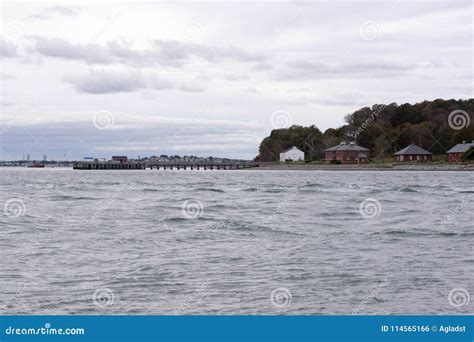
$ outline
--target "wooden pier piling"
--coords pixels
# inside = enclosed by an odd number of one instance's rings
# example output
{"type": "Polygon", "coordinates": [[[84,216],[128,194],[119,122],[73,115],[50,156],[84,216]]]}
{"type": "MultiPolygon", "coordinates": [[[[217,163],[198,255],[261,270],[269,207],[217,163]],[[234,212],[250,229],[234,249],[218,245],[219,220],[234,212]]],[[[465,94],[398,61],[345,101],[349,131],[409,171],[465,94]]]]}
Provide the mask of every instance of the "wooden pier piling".
{"type": "Polygon", "coordinates": [[[257,167],[260,165],[254,162],[246,161],[219,162],[205,161],[159,161],[137,162],[134,161],[122,163],[114,161],[80,161],[78,162],[74,162],[73,169],[84,170],[142,170],[148,168],[152,170],[154,169],[159,170],[162,168],[164,170],[177,168],[179,170],[183,169],[187,171],[188,167],[192,170],[201,170],[201,168],[205,170],[234,170],[257,167]]]}

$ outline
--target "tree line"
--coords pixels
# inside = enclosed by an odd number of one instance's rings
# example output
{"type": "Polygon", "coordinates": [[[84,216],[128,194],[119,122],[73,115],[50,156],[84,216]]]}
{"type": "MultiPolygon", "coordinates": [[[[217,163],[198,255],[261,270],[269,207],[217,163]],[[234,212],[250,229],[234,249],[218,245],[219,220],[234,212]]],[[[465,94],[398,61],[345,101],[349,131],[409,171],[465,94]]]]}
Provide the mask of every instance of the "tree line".
{"type": "Polygon", "coordinates": [[[286,128],[272,130],[269,136],[264,138],[260,144],[257,161],[277,161],[281,151],[294,146],[305,152],[305,159],[310,160],[320,160],[324,149],[338,144],[342,141],[354,141],[359,145],[370,149],[370,158],[375,159],[386,158],[401,149],[413,143],[437,155],[443,154],[454,145],[466,141],[472,141],[474,137],[474,99],[462,100],[446,100],[439,99],[432,101],[425,101],[415,104],[377,104],[370,107],[365,107],[345,116],[345,124],[338,128],[330,128],[322,132],[314,125],[307,127],[296,125],[286,128]]]}

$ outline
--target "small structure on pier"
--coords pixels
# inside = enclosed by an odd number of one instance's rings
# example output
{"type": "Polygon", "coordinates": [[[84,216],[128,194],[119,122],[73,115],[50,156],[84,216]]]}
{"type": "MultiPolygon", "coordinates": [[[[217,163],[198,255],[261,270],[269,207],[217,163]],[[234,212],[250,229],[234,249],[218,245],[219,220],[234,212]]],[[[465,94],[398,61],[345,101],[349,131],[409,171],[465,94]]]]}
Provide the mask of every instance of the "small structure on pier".
{"type": "Polygon", "coordinates": [[[430,152],[414,144],[410,144],[410,145],[401,150],[397,152],[393,155],[396,162],[417,161],[432,161],[433,154],[430,152]]]}
{"type": "Polygon", "coordinates": [[[448,162],[457,163],[461,162],[462,160],[462,155],[472,147],[474,146],[474,140],[470,143],[466,143],[466,141],[464,141],[460,144],[456,145],[446,152],[448,155],[448,162]]]}
{"type": "Polygon", "coordinates": [[[128,163],[128,157],[126,156],[112,156],[112,161],[118,162],[122,164],[124,164],[128,163]]]}
{"type": "Polygon", "coordinates": [[[355,142],[346,143],[345,140],[338,145],[323,150],[324,157],[324,161],[328,162],[337,161],[344,164],[357,163],[367,163],[368,161],[369,149],[360,146],[355,144],[355,142]]]}
{"type": "Polygon", "coordinates": [[[299,161],[304,160],[304,152],[298,149],[297,147],[293,146],[292,148],[288,149],[285,150],[280,153],[280,162],[291,161],[299,161]]]}

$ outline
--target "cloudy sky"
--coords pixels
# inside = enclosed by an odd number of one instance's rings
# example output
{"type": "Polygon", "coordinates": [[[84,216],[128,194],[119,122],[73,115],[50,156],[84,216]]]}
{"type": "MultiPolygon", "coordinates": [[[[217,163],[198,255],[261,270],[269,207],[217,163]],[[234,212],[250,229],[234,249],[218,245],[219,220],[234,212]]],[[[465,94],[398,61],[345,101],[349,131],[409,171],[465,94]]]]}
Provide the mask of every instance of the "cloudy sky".
{"type": "Polygon", "coordinates": [[[1,93],[0,160],[18,159],[29,153],[32,158],[79,159],[84,156],[109,157],[113,154],[146,155],[170,154],[253,158],[258,150],[258,144],[272,129],[293,124],[316,125],[322,130],[343,124],[343,116],[359,108],[377,103],[411,103],[439,98],[472,98],[473,12],[471,1],[394,1],[364,1],[201,2],[76,2],[44,3],[2,2],[0,50],[1,66],[1,93]]]}

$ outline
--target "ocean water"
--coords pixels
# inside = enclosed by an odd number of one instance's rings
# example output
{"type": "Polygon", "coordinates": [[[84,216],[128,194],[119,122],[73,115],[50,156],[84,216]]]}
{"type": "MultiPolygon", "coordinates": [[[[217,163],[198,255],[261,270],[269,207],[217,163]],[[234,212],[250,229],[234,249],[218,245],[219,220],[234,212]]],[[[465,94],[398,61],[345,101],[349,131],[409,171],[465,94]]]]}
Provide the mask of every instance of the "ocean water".
{"type": "Polygon", "coordinates": [[[202,171],[193,170],[81,171],[66,169],[36,169],[2,168],[0,174],[2,215],[0,221],[0,314],[321,314],[468,314],[473,312],[474,227],[473,222],[474,172],[282,171],[202,171]]]}

